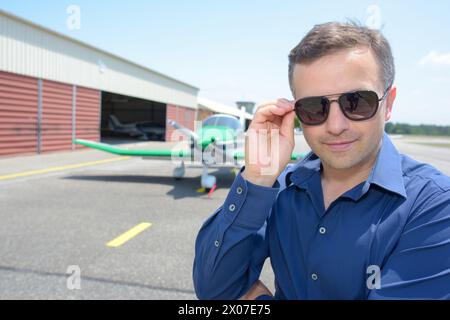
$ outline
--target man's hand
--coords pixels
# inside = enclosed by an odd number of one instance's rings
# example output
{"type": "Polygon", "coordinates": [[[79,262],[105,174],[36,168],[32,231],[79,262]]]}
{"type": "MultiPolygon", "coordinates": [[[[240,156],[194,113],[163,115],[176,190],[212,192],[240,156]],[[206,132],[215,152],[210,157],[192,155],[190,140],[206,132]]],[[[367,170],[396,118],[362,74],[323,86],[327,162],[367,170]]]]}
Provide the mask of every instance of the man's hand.
{"type": "Polygon", "coordinates": [[[243,173],[243,178],[254,184],[271,187],[279,175],[290,161],[292,152],[295,144],[294,139],[294,121],[295,117],[294,106],[294,101],[290,101],[286,99],[278,99],[259,106],[247,131],[245,149],[245,169],[243,173]]]}
{"type": "Polygon", "coordinates": [[[257,280],[247,293],[238,300],[254,300],[258,297],[262,295],[266,295],[273,296],[269,289],[259,280],[257,280]]]}

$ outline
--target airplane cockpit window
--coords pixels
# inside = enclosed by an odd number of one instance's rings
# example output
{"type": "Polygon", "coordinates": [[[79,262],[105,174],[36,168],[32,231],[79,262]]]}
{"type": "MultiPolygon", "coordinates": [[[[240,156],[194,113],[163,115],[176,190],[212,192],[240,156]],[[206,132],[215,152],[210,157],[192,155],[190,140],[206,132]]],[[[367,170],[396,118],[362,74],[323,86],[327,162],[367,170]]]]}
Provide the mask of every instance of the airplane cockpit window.
{"type": "Polygon", "coordinates": [[[210,117],[206,119],[203,122],[203,126],[212,126],[216,125],[216,123],[217,117],[210,117]]]}
{"type": "Polygon", "coordinates": [[[241,125],[238,119],[235,118],[230,116],[231,117],[219,116],[213,116],[204,120],[203,125],[206,126],[208,125],[213,126],[224,126],[230,128],[234,130],[238,130],[241,129],[241,125]]]}

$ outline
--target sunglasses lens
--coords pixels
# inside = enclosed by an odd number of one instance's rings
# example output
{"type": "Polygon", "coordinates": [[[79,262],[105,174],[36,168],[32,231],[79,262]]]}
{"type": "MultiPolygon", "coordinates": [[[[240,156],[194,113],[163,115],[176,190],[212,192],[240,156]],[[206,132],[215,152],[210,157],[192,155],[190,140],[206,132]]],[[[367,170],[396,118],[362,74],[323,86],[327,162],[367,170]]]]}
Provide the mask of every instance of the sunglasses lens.
{"type": "Polygon", "coordinates": [[[327,98],[315,97],[309,97],[311,98],[306,98],[298,100],[295,105],[295,111],[297,115],[301,122],[308,125],[312,125],[319,124],[325,121],[327,117],[329,102],[327,98]]]}
{"type": "Polygon", "coordinates": [[[347,117],[353,120],[365,120],[370,118],[375,115],[378,107],[378,97],[376,93],[372,91],[358,91],[356,92],[343,94],[339,99],[339,102],[343,109],[343,110],[347,117]]]}

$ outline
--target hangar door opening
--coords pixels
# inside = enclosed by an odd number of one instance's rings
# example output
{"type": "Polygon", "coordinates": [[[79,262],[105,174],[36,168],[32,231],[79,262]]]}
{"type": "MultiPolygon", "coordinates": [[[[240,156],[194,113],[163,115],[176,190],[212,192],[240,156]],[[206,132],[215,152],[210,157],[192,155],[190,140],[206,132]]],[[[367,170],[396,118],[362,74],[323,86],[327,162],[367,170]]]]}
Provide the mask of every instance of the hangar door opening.
{"type": "Polygon", "coordinates": [[[158,141],[164,141],[166,129],[166,104],[107,92],[102,92],[101,133],[101,139],[110,141],[117,137],[121,140],[158,141]]]}

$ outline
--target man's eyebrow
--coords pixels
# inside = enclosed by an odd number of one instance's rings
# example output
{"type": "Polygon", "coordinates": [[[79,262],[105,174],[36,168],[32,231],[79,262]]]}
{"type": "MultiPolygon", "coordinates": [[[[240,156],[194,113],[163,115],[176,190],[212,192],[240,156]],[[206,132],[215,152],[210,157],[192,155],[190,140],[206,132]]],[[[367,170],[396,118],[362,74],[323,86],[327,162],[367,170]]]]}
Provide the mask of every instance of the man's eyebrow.
{"type": "Polygon", "coordinates": [[[303,98],[295,99],[297,100],[305,98],[314,97],[322,97],[333,96],[343,94],[348,92],[363,91],[369,91],[374,89],[369,89],[366,87],[357,87],[359,88],[349,90],[342,92],[328,94],[316,95],[310,95],[302,97],[303,98]]]}
{"type": "Polygon", "coordinates": [[[369,89],[366,87],[360,87],[356,89],[354,89],[348,92],[359,91],[365,91],[372,90],[374,89],[369,89]]]}

